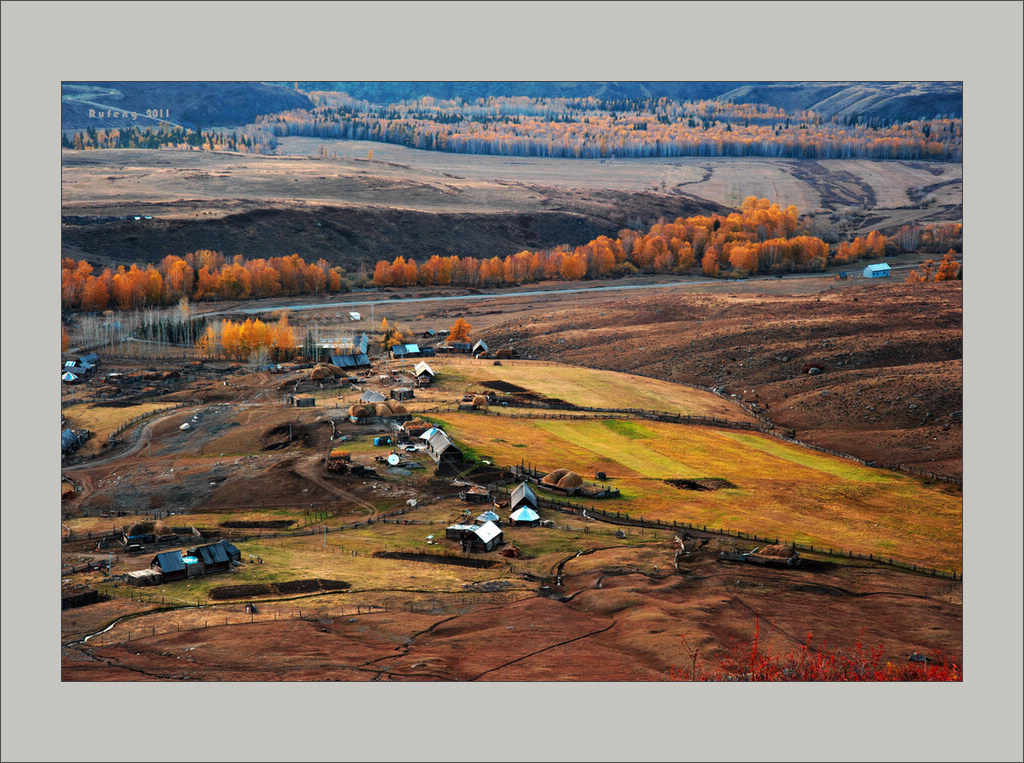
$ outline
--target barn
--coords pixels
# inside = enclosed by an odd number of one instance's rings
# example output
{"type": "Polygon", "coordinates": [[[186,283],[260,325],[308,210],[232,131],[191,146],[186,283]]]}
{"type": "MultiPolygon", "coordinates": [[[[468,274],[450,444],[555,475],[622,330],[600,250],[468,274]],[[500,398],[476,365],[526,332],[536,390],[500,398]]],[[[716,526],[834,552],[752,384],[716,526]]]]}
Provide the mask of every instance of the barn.
{"type": "Polygon", "coordinates": [[[330,360],[331,364],[343,369],[349,369],[366,367],[370,367],[371,363],[366,353],[357,353],[345,355],[331,355],[330,360]]]}
{"type": "Polygon", "coordinates": [[[535,511],[539,508],[538,500],[532,489],[528,483],[524,481],[511,492],[510,508],[513,512],[521,507],[525,506],[530,508],[535,511]]]}
{"type": "Polygon", "coordinates": [[[879,263],[866,266],[863,272],[863,277],[869,278],[888,277],[891,271],[890,266],[886,263],[879,263]]]}
{"type": "Polygon", "coordinates": [[[414,368],[414,375],[420,384],[423,385],[429,384],[435,378],[435,374],[429,365],[424,361],[420,361],[414,368]]]}
{"type": "Polygon", "coordinates": [[[390,390],[390,396],[392,399],[400,401],[412,399],[414,397],[413,390],[407,387],[401,387],[390,390]]]}
{"type": "Polygon", "coordinates": [[[413,358],[422,357],[422,354],[418,344],[405,344],[401,345],[396,345],[391,348],[393,357],[397,359],[404,358],[413,358]]]}
{"type": "Polygon", "coordinates": [[[456,447],[448,436],[441,430],[435,428],[434,432],[427,441],[428,451],[437,464],[439,470],[442,466],[449,465],[455,465],[462,464],[464,460],[464,456],[461,450],[456,447]]]}
{"type": "Polygon", "coordinates": [[[169,581],[183,579],[189,575],[184,560],[180,551],[158,553],[151,562],[151,566],[159,569],[165,581],[169,581]]]}
{"type": "Polygon", "coordinates": [[[202,564],[202,570],[204,574],[213,572],[224,571],[229,569],[231,561],[228,551],[223,542],[219,542],[198,547],[189,551],[188,554],[197,558],[202,564]]]}
{"type": "Polygon", "coordinates": [[[475,356],[488,353],[489,349],[487,345],[483,340],[479,340],[472,346],[471,353],[475,356]]]}
{"type": "Polygon", "coordinates": [[[381,403],[386,401],[387,399],[384,395],[371,390],[366,390],[360,397],[360,402],[365,403],[381,403]]]}

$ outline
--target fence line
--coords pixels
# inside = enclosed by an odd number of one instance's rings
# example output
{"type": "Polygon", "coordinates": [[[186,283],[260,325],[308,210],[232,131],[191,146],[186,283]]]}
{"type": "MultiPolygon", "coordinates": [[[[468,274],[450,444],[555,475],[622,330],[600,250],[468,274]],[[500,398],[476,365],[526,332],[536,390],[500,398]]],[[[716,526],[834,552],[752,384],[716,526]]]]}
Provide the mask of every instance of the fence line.
{"type": "Polygon", "coordinates": [[[156,409],[140,415],[122,424],[108,436],[108,442],[114,442],[118,435],[124,431],[130,428],[135,424],[145,419],[167,412],[201,404],[200,401],[194,400],[182,402],[166,408],[156,409]]]}
{"type": "MultiPolygon", "coordinates": [[[[618,525],[667,530],[688,529],[711,534],[722,535],[771,544],[779,544],[780,538],[725,528],[674,521],[670,523],[655,519],[635,518],[624,512],[613,512],[590,506],[567,501],[557,501],[537,496],[539,506],[556,510],[564,513],[577,514],[618,525]]],[[[792,542],[795,549],[838,558],[853,558],[887,565],[936,577],[954,580],[963,580],[962,572],[951,572],[874,554],[864,554],[850,550],[792,542]]],[[[502,487],[495,487],[496,491],[508,494],[512,492],[502,487]]]]}

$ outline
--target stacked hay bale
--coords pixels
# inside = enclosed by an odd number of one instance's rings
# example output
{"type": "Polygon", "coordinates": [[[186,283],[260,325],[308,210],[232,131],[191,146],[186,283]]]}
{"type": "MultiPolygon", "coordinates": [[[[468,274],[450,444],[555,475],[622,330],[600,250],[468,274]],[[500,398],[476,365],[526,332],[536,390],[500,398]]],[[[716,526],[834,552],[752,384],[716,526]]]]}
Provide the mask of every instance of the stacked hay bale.
{"type": "Polygon", "coordinates": [[[332,373],[325,364],[318,364],[309,372],[309,379],[312,381],[321,381],[325,379],[334,378],[332,373]]]}
{"type": "Polygon", "coordinates": [[[392,408],[387,403],[380,402],[372,404],[376,416],[384,417],[393,415],[392,408]]]}
{"type": "Polygon", "coordinates": [[[553,471],[545,475],[541,480],[542,484],[565,490],[572,490],[582,486],[584,482],[581,476],[570,470],[562,468],[553,471]]]}
{"type": "Polygon", "coordinates": [[[767,545],[761,548],[757,551],[757,555],[767,557],[783,559],[791,558],[797,554],[795,547],[791,544],[779,544],[777,545],[767,545]]]}
{"type": "Polygon", "coordinates": [[[472,404],[473,408],[479,410],[483,410],[487,409],[488,405],[488,401],[486,396],[480,395],[475,395],[472,400],[472,404]]]}
{"type": "Polygon", "coordinates": [[[557,469],[545,475],[541,480],[542,485],[543,484],[555,486],[560,479],[570,473],[568,469],[557,469]]]}
{"type": "Polygon", "coordinates": [[[418,437],[433,426],[431,424],[418,418],[414,418],[406,422],[403,426],[404,431],[411,436],[418,437]]]}
{"type": "Polygon", "coordinates": [[[568,471],[564,476],[560,478],[556,484],[557,487],[568,490],[580,487],[583,483],[582,477],[574,472],[568,471]]]}
{"type": "Polygon", "coordinates": [[[355,419],[364,419],[376,415],[372,406],[357,404],[349,407],[349,416],[355,419]]]}
{"type": "Polygon", "coordinates": [[[390,408],[393,415],[407,415],[408,411],[406,407],[402,404],[396,401],[394,401],[388,404],[390,408]]]}

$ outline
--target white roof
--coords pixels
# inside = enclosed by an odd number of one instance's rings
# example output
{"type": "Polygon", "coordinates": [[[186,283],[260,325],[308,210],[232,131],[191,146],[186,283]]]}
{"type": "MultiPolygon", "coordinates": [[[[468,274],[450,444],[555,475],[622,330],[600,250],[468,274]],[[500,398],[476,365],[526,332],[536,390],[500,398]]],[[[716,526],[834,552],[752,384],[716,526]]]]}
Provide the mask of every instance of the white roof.
{"type": "Polygon", "coordinates": [[[878,263],[876,264],[869,264],[865,269],[875,271],[882,270],[889,270],[890,266],[886,263],[878,263]]]}
{"type": "Polygon", "coordinates": [[[511,513],[509,518],[515,521],[534,521],[539,519],[539,514],[528,506],[524,506],[511,513]]]}
{"type": "Polygon", "coordinates": [[[476,536],[485,543],[489,542],[497,536],[501,534],[501,529],[491,521],[489,521],[475,531],[476,536]]]}
{"type": "Polygon", "coordinates": [[[432,376],[436,375],[435,374],[427,363],[421,360],[414,368],[414,374],[417,376],[424,372],[428,373],[432,376]]]}
{"type": "Polygon", "coordinates": [[[422,434],[420,435],[420,439],[428,440],[435,434],[442,430],[440,430],[435,427],[431,427],[431,428],[427,430],[422,434]]]}
{"type": "Polygon", "coordinates": [[[349,312],[350,319],[357,321],[361,320],[361,316],[359,312],[349,312]]]}

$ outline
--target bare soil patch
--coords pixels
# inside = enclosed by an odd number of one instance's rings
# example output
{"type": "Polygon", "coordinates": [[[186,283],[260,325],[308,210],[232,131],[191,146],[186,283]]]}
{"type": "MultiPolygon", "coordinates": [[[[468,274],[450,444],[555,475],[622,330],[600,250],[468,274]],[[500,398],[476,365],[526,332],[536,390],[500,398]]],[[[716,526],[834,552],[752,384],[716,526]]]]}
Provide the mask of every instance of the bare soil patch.
{"type": "MultiPolygon", "coordinates": [[[[702,552],[682,556],[678,573],[672,570],[673,549],[666,544],[643,551],[600,551],[566,562],[563,585],[543,595],[505,604],[467,605],[433,613],[411,612],[398,601],[386,612],[356,616],[339,615],[342,602],[318,609],[315,618],[277,620],[263,611],[249,622],[146,636],[144,619],[138,623],[138,637],[125,644],[65,651],[61,661],[63,680],[122,680],[133,673],[154,680],[499,680],[665,680],[673,667],[690,666],[686,646],[700,649],[704,659],[750,641],[759,626],[760,648],[781,653],[801,646],[812,632],[811,650],[883,646],[886,658],[899,662],[915,651],[932,659],[961,660],[960,585],[877,568],[824,564],[784,570],[719,561],[715,541],[702,552]]],[[[368,594],[345,593],[345,605],[350,613],[356,600],[369,604],[368,594]]]]}

